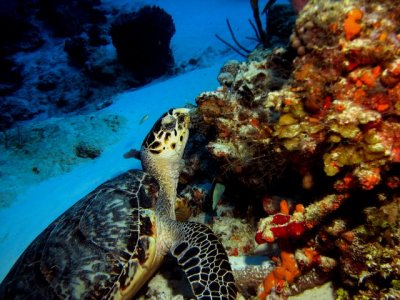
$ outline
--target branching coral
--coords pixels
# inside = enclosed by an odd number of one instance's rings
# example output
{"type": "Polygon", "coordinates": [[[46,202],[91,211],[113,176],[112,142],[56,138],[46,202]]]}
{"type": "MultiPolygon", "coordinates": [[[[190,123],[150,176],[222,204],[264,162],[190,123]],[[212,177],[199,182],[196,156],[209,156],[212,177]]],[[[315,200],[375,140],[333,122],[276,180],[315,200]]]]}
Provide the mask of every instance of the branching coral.
{"type": "MultiPolygon", "coordinates": [[[[323,1],[311,0],[300,13],[290,42],[298,55],[293,62],[294,68],[290,76],[280,76],[282,68],[276,62],[284,62],[290,51],[276,50],[262,61],[240,64],[228,82],[215,92],[202,94],[197,100],[203,120],[215,127],[215,136],[208,146],[212,154],[227,163],[243,184],[255,188],[247,178],[255,175],[259,180],[257,188],[267,183],[267,177],[259,174],[271,172],[276,179],[276,165],[281,171],[284,166],[303,177],[303,191],[299,191],[298,205],[289,211],[274,212],[259,222],[257,241],[270,243],[289,239],[292,243],[286,252],[292,253],[301,273],[294,278],[281,276],[286,269],[277,269],[267,276],[260,294],[262,298],[272,291],[279,291],[286,295],[320,284],[329,277],[334,268],[340,275],[338,297],[369,298],[395,298],[399,293],[400,271],[398,267],[400,254],[399,239],[400,218],[398,212],[400,145],[400,7],[396,1],[383,0],[378,2],[349,0],[343,1],[323,1]],[[284,288],[280,279],[285,281],[284,288]]],[[[297,188],[295,182],[281,183],[288,189],[297,188]]],[[[281,258],[277,268],[285,264],[281,258]]],[[[290,71],[290,64],[283,64],[290,71]]]]}
{"type": "MultiPolygon", "coordinates": [[[[260,12],[258,0],[250,0],[250,3],[253,14],[254,21],[248,20],[254,31],[255,37],[250,39],[257,41],[257,46],[261,46],[265,48],[269,47],[272,43],[279,42],[286,44],[288,38],[294,22],[294,11],[290,6],[285,4],[275,5],[276,0],[268,0],[265,5],[261,13],[260,12]],[[266,19],[265,30],[260,16],[266,14],[266,19]],[[277,37],[279,41],[270,41],[273,36],[277,37]]],[[[227,19],[226,21],[229,32],[235,45],[232,44],[216,34],[216,38],[240,55],[244,57],[251,55],[252,51],[244,47],[237,39],[233,31],[229,20],[227,19]]],[[[297,4],[293,3],[295,9],[296,5],[297,4]]],[[[299,2],[298,0],[293,2],[299,2]]]]}

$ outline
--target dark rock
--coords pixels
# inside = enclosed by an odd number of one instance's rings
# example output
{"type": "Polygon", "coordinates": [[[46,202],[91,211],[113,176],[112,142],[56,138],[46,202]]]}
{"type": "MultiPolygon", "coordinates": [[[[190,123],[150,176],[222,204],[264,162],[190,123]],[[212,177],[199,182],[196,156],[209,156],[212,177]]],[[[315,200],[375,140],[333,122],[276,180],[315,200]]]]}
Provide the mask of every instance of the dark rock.
{"type": "Polygon", "coordinates": [[[118,77],[120,77],[123,72],[123,68],[113,56],[112,57],[100,50],[95,50],[85,65],[84,73],[89,79],[101,84],[106,85],[114,85],[118,77]]]}
{"type": "Polygon", "coordinates": [[[136,78],[146,80],[158,77],[170,70],[174,63],[170,43],[172,37],[175,32],[175,27],[172,17],[161,8],[153,6],[145,6],[137,12],[129,13],[120,15],[112,24],[110,32],[113,44],[117,50],[118,58],[121,64],[133,72],[136,78]]]}
{"type": "MultiPolygon", "coordinates": [[[[1,132],[9,128],[13,125],[14,121],[13,117],[7,112],[1,112],[0,115],[0,132],[1,132]]],[[[1,108],[1,104],[0,106],[1,108]]]]}
{"type": "Polygon", "coordinates": [[[108,44],[108,42],[106,34],[103,29],[99,26],[95,25],[92,25],[88,30],[89,41],[89,45],[95,47],[108,44]]]}
{"type": "Polygon", "coordinates": [[[95,146],[86,142],[80,141],[75,147],[75,155],[81,158],[88,158],[93,159],[99,156],[100,156],[101,152],[102,151],[95,146]]]}
{"type": "Polygon", "coordinates": [[[101,110],[107,107],[108,107],[113,104],[113,100],[111,99],[107,99],[103,101],[96,105],[96,110],[101,110]]]}
{"type": "Polygon", "coordinates": [[[78,67],[82,67],[85,63],[89,57],[89,53],[87,40],[81,37],[73,37],[75,38],[67,39],[65,42],[64,46],[64,50],[68,55],[69,61],[71,65],[78,67]]]}
{"type": "Polygon", "coordinates": [[[5,58],[0,58],[0,96],[3,96],[12,93],[20,87],[22,83],[22,74],[21,76],[22,67],[16,64],[13,60],[5,58]]]}
{"type": "Polygon", "coordinates": [[[19,121],[28,120],[32,118],[32,117],[40,112],[38,108],[29,105],[29,104],[26,100],[14,97],[5,97],[0,99],[0,130],[8,129],[10,127],[16,122],[19,121]]]}
{"type": "Polygon", "coordinates": [[[192,59],[189,59],[188,64],[194,66],[198,65],[199,63],[199,59],[194,58],[190,58],[192,59]]]}
{"type": "Polygon", "coordinates": [[[59,97],[55,102],[56,107],[59,108],[63,108],[67,107],[69,103],[68,100],[63,97],[59,97]]]}
{"type": "Polygon", "coordinates": [[[87,85],[87,81],[82,80],[82,85],[76,86],[75,90],[65,90],[62,94],[51,100],[54,105],[57,109],[56,111],[66,113],[74,112],[82,108],[87,104],[92,92],[88,86],[85,86],[85,81],[87,85]]]}
{"type": "Polygon", "coordinates": [[[39,12],[38,17],[45,21],[56,37],[71,37],[79,34],[84,30],[84,26],[88,24],[100,24],[105,22],[106,18],[104,14],[97,6],[101,4],[99,0],[39,0],[39,12]]]}
{"type": "Polygon", "coordinates": [[[53,90],[57,87],[57,83],[60,81],[60,77],[53,73],[47,73],[43,75],[40,75],[39,77],[39,81],[37,85],[37,87],[40,91],[44,91],[44,92],[48,91],[53,90]]]}
{"type": "Polygon", "coordinates": [[[121,70],[118,70],[118,66],[114,63],[110,62],[107,63],[99,64],[94,63],[94,64],[87,65],[85,68],[85,75],[92,80],[105,85],[113,85],[115,82],[117,78],[118,74],[121,74],[121,70]]]}
{"type": "Polygon", "coordinates": [[[21,15],[15,2],[17,1],[1,1],[0,8],[0,56],[13,54],[19,51],[33,51],[43,45],[44,41],[38,28],[30,22],[27,16],[21,15]]]}

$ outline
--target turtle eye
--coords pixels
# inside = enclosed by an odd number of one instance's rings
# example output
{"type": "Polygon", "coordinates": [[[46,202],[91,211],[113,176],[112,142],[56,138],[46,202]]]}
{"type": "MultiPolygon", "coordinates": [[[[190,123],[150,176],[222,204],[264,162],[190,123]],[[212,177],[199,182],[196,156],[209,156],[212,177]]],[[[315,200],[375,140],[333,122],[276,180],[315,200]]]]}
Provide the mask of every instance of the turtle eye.
{"type": "Polygon", "coordinates": [[[153,149],[157,149],[156,148],[160,147],[161,144],[159,143],[161,142],[155,141],[151,144],[151,148],[153,149]]]}
{"type": "Polygon", "coordinates": [[[161,123],[163,130],[170,131],[174,129],[176,124],[176,120],[172,116],[168,115],[164,118],[163,117],[162,124],[161,123]]]}

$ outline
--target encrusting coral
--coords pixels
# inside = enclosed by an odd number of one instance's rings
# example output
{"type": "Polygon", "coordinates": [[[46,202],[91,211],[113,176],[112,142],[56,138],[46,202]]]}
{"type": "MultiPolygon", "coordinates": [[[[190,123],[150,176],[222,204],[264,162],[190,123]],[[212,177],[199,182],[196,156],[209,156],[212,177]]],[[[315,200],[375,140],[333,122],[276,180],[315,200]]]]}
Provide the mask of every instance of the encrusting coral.
{"type": "Polygon", "coordinates": [[[262,179],[270,175],[262,169],[267,168],[274,171],[270,173],[272,177],[281,170],[286,161],[282,154],[283,148],[278,145],[275,146],[271,139],[273,129],[270,124],[270,113],[263,108],[263,102],[270,90],[276,90],[282,87],[286,80],[285,73],[270,67],[272,64],[279,65],[288,65],[287,60],[279,49],[270,55],[277,58],[276,62],[272,57],[270,61],[254,61],[248,64],[244,63],[234,63],[235,69],[230,62],[230,67],[224,66],[219,77],[220,81],[223,85],[217,91],[203,93],[197,99],[199,110],[206,124],[216,126],[218,133],[218,137],[207,146],[214,156],[225,160],[225,171],[231,171],[239,175],[238,179],[245,181],[247,185],[255,187],[263,185],[262,179]]]}
{"type": "Polygon", "coordinates": [[[215,91],[201,94],[197,100],[199,111],[205,123],[213,128],[214,135],[207,148],[221,163],[221,174],[230,173],[245,187],[259,192],[260,200],[274,181],[288,189],[299,189],[298,196],[286,209],[281,209],[260,220],[256,240],[260,243],[279,242],[283,250],[276,268],[265,278],[258,295],[263,299],[271,292],[287,296],[322,283],[336,274],[337,297],[341,299],[400,298],[400,223],[399,204],[400,172],[400,1],[376,1],[324,1],[310,0],[299,14],[291,40],[291,48],[263,52],[262,59],[241,63],[236,62],[220,80],[222,86],[215,91]],[[294,181],[278,182],[289,178],[282,173],[295,174],[302,179],[300,184],[294,181]],[[296,56],[292,65],[290,56],[296,56]]]}

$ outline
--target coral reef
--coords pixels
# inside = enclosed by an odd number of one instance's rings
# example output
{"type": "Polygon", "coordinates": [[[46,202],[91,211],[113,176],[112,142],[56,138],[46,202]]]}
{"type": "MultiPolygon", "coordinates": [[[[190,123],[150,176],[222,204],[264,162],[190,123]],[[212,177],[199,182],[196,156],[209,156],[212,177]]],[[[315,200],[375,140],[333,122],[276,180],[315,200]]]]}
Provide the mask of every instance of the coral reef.
{"type": "Polygon", "coordinates": [[[264,101],[270,90],[277,90],[282,87],[286,80],[285,76],[287,71],[270,67],[273,65],[278,66],[284,66],[290,64],[279,49],[270,55],[270,59],[263,61],[253,61],[248,64],[244,63],[231,62],[223,67],[219,79],[223,85],[216,91],[203,93],[196,99],[200,113],[203,117],[206,124],[213,125],[217,130],[217,137],[207,146],[214,156],[223,160],[225,172],[234,172],[239,180],[246,181],[246,185],[257,187],[264,185],[264,177],[274,176],[280,173],[286,160],[283,154],[286,150],[273,142],[271,133],[273,129],[270,125],[270,119],[275,117],[264,109],[264,101]],[[264,169],[269,169],[268,173],[264,169]]]}
{"type": "Polygon", "coordinates": [[[220,164],[220,178],[228,184],[230,176],[253,193],[270,216],[261,218],[256,236],[258,243],[280,243],[281,254],[276,267],[265,279],[259,290],[259,297],[263,299],[270,293],[278,293],[285,297],[321,284],[336,274],[337,297],[342,299],[399,298],[400,218],[399,214],[400,112],[400,5],[395,1],[308,1],[299,13],[289,49],[278,49],[258,55],[258,61],[234,62],[223,68],[219,78],[221,85],[216,91],[201,94],[197,99],[199,113],[210,130],[211,140],[207,147],[220,164]],[[273,198],[265,194],[292,194],[294,200],[274,203],[273,198]],[[291,66],[291,59],[296,56],[291,66]]]}
{"type": "Polygon", "coordinates": [[[218,237],[220,237],[223,244],[229,256],[243,256],[251,254],[254,250],[256,244],[253,238],[254,229],[252,225],[244,219],[233,218],[229,217],[218,217],[213,220],[212,229],[218,237]]]}

